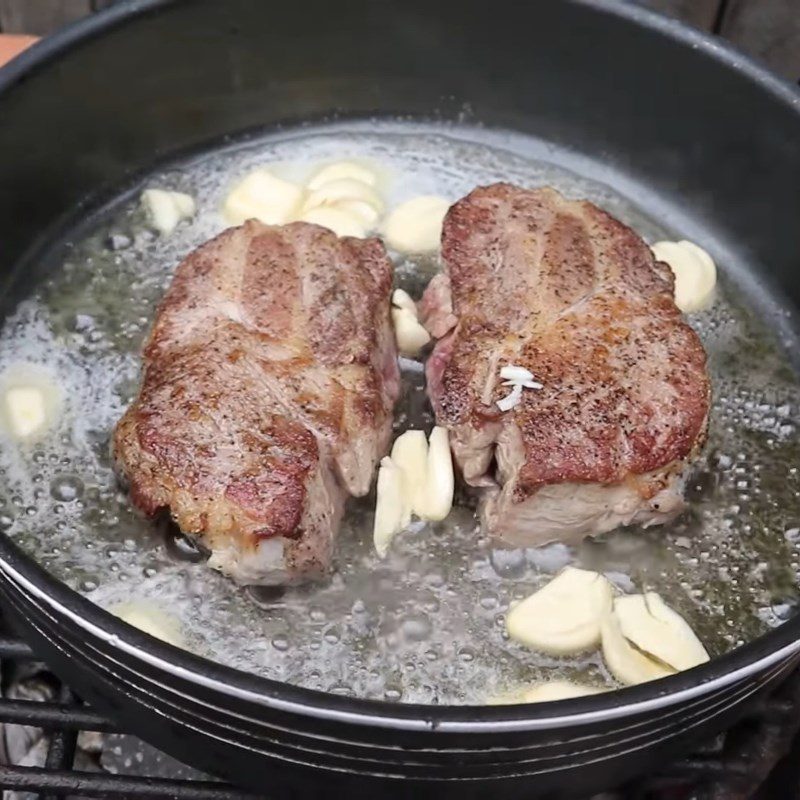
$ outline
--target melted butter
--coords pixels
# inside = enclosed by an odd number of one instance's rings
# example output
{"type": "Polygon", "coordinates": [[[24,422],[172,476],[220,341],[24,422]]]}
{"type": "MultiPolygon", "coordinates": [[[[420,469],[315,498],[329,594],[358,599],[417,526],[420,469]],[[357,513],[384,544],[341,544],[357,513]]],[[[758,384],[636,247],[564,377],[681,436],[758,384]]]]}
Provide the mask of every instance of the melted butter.
{"type": "MultiPolygon", "coordinates": [[[[478,703],[509,688],[554,679],[613,687],[598,652],[567,659],[535,653],[505,637],[505,616],[512,602],[528,596],[567,563],[604,571],[621,588],[656,591],[687,619],[713,655],[730,649],[788,618],[796,608],[800,549],[798,510],[800,441],[796,427],[800,387],[763,315],[750,311],[720,259],[720,286],[714,307],[691,318],[708,349],[714,392],[709,443],[688,489],[690,511],[669,527],[620,531],[572,550],[563,546],[525,551],[498,551],[477,533],[470,500],[457,492],[455,509],[443,523],[416,522],[397,538],[386,561],[378,560],[371,545],[374,495],[350,503],[338,542],[336,572],[326,585],[290,589],[240,589],[204,565],[202,556],[162,521],[148,522],[135,513],[116,483],[108,453],[108,435],[139,385],[139,351],[159,299],[181,257],[226,226],[219,209],[233,179],[264,163],[286,165],[282,177],[304,181],[319,163],[347,158],[381,165],[381,192],[389,208],[420,194],[460,197],[476,185],[502,179],[530,186],[551,184],[569,196],[586,196],[640,231],[648,239],[700,239],[689,222],[665,229],[663,210],[622,180],[609,175],[602,182],[572,173],[565,164],[597,178],[601,168],[526,138],[517,143],[497,132],[373,125],[308,130],[204,155],[154,174],[147,186],[168,186],[197,198],[197,215],[166,238],[152,235],[136,200],[115,207],[56,261],[51,277],[7,318],[0,339],[0,376],[17,363],[33,364],[55,378],[65,402],[56,422],[37,443],[25,447],[0,432],[0,527],[57,576],[107,608],[148,601],[171,610],[190,649],[225,664],[279,680],[338,693],[424,703],[478,703]]],[[[407,359],[396,429],[430,429],[432,421],[418,364],[407,359]]],[[[433,255],[397,258],[396,283],[416,297],[438,267],[433,255]]]]}

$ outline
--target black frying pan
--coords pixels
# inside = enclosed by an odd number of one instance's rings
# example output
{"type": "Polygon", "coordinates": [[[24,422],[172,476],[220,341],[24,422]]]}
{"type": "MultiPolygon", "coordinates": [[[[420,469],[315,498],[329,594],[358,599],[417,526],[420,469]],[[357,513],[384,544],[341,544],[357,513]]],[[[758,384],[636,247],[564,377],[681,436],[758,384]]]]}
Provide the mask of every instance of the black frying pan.
{"type": "MultiPolygon", "coordinates": [[[[131,0],[39,44],[0,74],[0,240],[4,256],[3,295],[6,312],[33,287],[43,269],[37,255],[66,233],[87,204],[96,204],[131,176],[169,154],[190,150],[238,132],[331,116],[403,115],[456,121],[467,107],[472,121],[527,132],[582,153],[600,154],[610,167],[645,181],[654,193],[679,202],[749,269],[744,284],[787,312],[771,321],[789,334],[800,298],[796,275],[800,245],[800,94],[719,43],[645,11],[600,0],[438,4],[407,0],[377,2],[276,4],[244,0],[131,0]]],[[[792,619],[771,633],[691,671],[658,682],[590,698],[511,708],[400,706],[323,694],[247,675],[164,645],[122,623],[58,582],[3,536],[0,540],[0,593],[37,650],[90,702],[180,759],[275,796],[322,797],[347,788],[395,796],[486,797],[491,790],[510,797],[566,797],[592,793],[658,766],[728,724],[799,661],[800,619],[792,619]]]]}

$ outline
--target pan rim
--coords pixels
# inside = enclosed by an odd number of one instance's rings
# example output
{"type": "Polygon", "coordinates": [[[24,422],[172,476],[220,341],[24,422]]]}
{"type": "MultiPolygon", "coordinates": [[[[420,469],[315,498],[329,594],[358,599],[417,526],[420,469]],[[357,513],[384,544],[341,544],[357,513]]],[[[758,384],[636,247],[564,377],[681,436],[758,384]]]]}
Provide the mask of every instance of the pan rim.
{"type": "MultiPolygon", "coordinates": [[[[314,719],[408,731],[475,734],[538,731],[607,721],[665,708],[746,679],[800,652],[800,615],[739,648],[696,668],[658,681],[585,698],[510,706],[426,706],[337,696],[318,690],[294,686],[225,666],[149,637],[98,606],[53,576],[4,534],[0,538],[0,572],[9,587],[17,583],[91,634],[121,648],[131,657],[210,690],[277,711],[314,719]]],[[[625,20],[704,53],[710,59],[746,77],[800,117],[800,90],[727,43],[648,9],[607,0],[563,0],[568,3],[625,20]]],[[[77,22],[28,49],[0,71],[0,95],[70,48],[128,20],[186,0],[129,0],[77,22]]]]}
{"type": "Polygon", "coordinates": [[[4,534],[0,539],[0,575],[8,587],[34,595],[90,636],[153,668],[212,691],[271,710],[318,720],[415,732],[436,732],[447,734],[525,733],[606,722],[664,709],[731,686],[800,653],[800,615],[747,644],[699,666],[660,680],[591,696],[542,703],[507,706],[442,706],[395,703],[372,699],[342,697],[319,690],[296,686],[238,670],[155,639],[121,620],[51,575],[4,534]]]}
{"type": "MultiPolygon", "coordinates": [[[[619,3],[614,0],[560,0],[570,5],[581,6],[633,23],[701,51],[707,56],[744,75],[791,109],[800,112],[800,87],[772,72],[764,62],[739,50],[714,34],[708,34],[678,20],[636,4],[619,3]]],[[[0,69],[0,96],[23,78],[81,41],[88,40],[128,20],[188,0],[122,0],[108,8],[67,25],[50,36],[40,39],[14,58],[0,69]]]]}

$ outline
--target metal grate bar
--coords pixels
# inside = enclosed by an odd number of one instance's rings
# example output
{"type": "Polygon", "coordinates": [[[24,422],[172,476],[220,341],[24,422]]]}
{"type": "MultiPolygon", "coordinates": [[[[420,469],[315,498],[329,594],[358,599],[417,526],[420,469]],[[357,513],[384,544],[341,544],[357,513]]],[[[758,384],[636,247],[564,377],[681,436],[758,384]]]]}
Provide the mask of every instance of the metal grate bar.
{"type": "Polygon", "coordinates": [[[752,771],[751,765],[742,762],[722,760],[714,757],[706,758],[698,758],[687,758],[678,762],[668,769],[671,775],[680,778],[697,780],[698,776],[702,776],[703,780],[708,781],[748,776],[752,771]]]}
{"type": "Polygon", "coordinates": [[[130,798],[134,797],[154,800],[263,800],[263,796],[211,782],[147,778],[134,778],[125,776],[69,770],[53,770],[46,768],[0,766],[0,786],[6,789],[21,791],[45,791],[45,797],[59,797],[76,794],[89,797],[130,798]]]}
{"type": "MultiPolygon", "coordinates": [[[[73,729],[57,729],[50,732],[50,739],[44,768],[51,770],[69,770],[73,768],[77,744],[78,731],[73,729]]],[[[77,701],[69,688],[62,685],[59,691],[58,701],[63,707],[77,706],[77,701]]],[[[40,800],[57,800],[57,794],[40,794],[40,800]]]]}
{"type": "Polygon", "coordinates": [[[23,660],[32,660],[35,658],[29,646],[21,640],[0,636],[0,659],[23,660]]]}
{"type": "Polygon", "coordinates": [[[77,731],[84,730],[102,732],[118,732],[118,727],[97,713],[80,706],[66,706],[53,702],[24,701],[7,699],[0,702],[0,722],[35,726],[49,730],[70,730],[77,731]]]}

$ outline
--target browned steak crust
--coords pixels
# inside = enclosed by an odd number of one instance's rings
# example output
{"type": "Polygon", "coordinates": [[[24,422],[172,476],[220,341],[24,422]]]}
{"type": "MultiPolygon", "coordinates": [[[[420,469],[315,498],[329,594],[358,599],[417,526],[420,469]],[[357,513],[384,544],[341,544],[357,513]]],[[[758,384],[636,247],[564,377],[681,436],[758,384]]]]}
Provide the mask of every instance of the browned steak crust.
{"type": "MultiPolygon", "coordinates": [[[[665,487],[663,471],[675,476],[703,438],[709,406],[709,383],[702,344],[674,303],[672,274],[666,265],[656,262],[648,246],[635,232],[589,202],[568,201],[552,189],[526,190],[504,183],[476,189],[450,209],[444,224],[441,246],[446,275],[438,279],[422,309],[436,322],[451,306],[456,328],[438,343],[428,365],[429,389],[438,422],[451,428],[455,454],[472,484],[501,484],[505,507],[492,506],[495,514],[535,496],[543,486],[558,484],[629,484],[645,502],[665,487]],[[529,369],[544,388],[524,391],[519,406],[502,414],[494,403],[509,391],[499,380],[499,369],[512,363],[529,369]],[[496,474],[486,474],[496,455],[499,469],[496,474]]],[[[491,524],[503,527],[499,516],[491,524]]]]}
{"type": "Polygon", "coordinates": [[[330,562],[333,541],[346,495],[367,493],[375,465],[388,444],[399,379],[388,307],[392,269],[382,244],[375,239],[338,238],[327,229],[302,222],[274,228],[254,221],[225,231],[182,261],[162,302],[144,352],[144,377],[139,395],[116,427],[113,442],[116,461],[130,484],[132,501],[149,515],[167,507],[182,530],[195,535],[215,553],[216,564],[246,583],[298,580],[326,570],[330,562]],[[274,543],[262,553],[258,552],[265,539],[274,543]]]}

